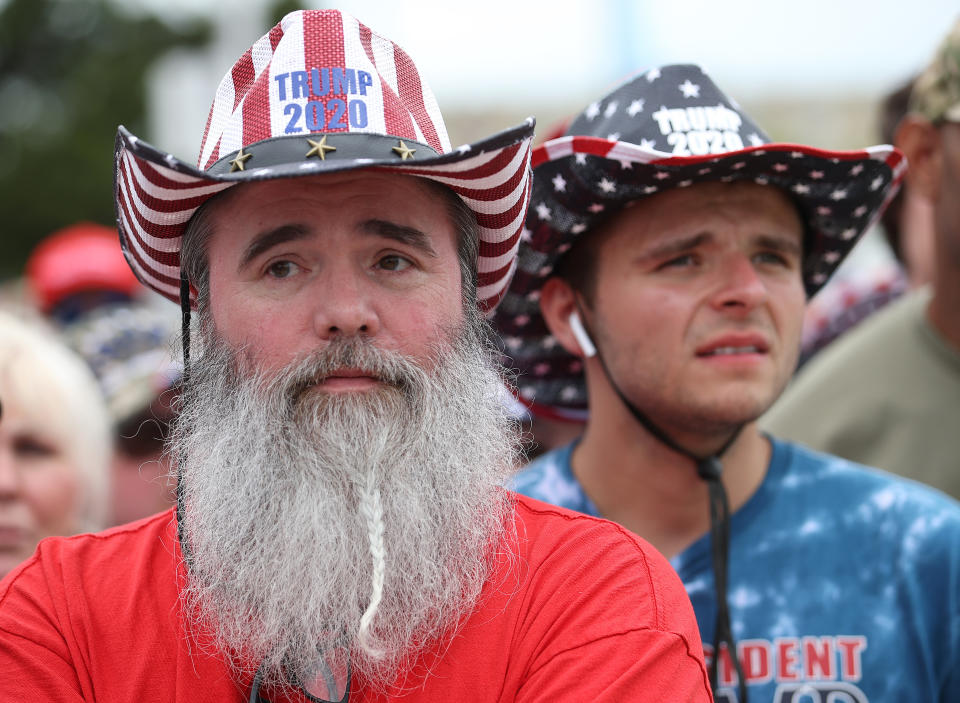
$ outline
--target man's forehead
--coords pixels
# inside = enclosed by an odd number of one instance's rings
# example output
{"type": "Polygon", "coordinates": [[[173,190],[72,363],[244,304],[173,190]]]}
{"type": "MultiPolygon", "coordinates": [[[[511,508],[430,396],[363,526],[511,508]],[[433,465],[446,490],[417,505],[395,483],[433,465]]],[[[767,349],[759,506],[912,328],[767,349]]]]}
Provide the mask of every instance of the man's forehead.
{"type": "Polygon", "coordinates": [[[332,173],[244,182],[226,190],[208,202],[219,209],[226,203],[235,203],[241,200],[251,200],[258,203],[262,198],[279,208],[285,198],[305,197],[319,199],[387,192],[416,193],[429,200],[437,199],[438,192],[433,181],[421,177],[368,169],[359,169],[332,173]]]}
{"type": "Polygon", "coordinates": [[[354,171],[242,183],[219,194],[204,205],[204,216],[209,221],[211,237],[237,239],[238,229],[247,232],[247,238],[258,236],[262,231],[286,227],[299,231],[302,238],[327,223],[352,221],[354,228],[376,233],[364,223],[376,219],[419,228],[428,234],[445,232],[450,224],[447,197],[457,197],[441,185],[419,177],[368,170],[354,171]]]}
{"type": "Polygon", "coordinates": [[[606,229],[615,230],[627,225],[636,233],[647,231],[656,234],[661,228],[695,221],[700,225],[724,221],[744,219],[775,221],[802,235],[803,229],[802,215],[793,199],[780,188],[748,182],[712,182],[692,185],[685,188],[676,188],[632,201],[606,223],[597,229],[601,232],[606,229]]]}

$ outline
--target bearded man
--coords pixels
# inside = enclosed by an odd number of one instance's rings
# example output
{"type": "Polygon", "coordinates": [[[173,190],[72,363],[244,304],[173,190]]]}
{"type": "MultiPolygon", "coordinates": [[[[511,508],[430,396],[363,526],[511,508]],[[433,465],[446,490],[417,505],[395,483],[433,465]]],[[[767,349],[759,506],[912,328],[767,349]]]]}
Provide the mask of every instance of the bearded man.
{"type": "Polygon", "coordinates": [[[338,11],[301,11],[289,14],[236,62],[214,98],[197,170],[119,130],[115,195],[122,243],[130,265],[143,282],[183,306],[185,364],[184,396],[169,448],[178,465],[177,510],[96,535],[46,542],[0,585],[0,664],[6,693],[49,700],[251,701],[344,700],[556,701],[561,700],[709,701],[710,694],[693,612],[676,575],[651,547],[615,525],[519,497],[500,488],[515,462],[516,433],[500,399],[501,380],[481,311],[493,309],[509,282],[527,204],[532,122],[452,151],[435,99],[401,48],[338,11]],[[190,315],[197,317],[191,350],[190,315]]]}

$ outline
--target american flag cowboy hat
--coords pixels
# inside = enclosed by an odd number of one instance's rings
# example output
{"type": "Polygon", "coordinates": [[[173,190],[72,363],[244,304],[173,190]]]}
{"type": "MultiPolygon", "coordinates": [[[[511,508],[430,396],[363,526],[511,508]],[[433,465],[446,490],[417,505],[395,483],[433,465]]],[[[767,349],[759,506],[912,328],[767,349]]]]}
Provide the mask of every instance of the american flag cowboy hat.
{"type": "Polygon", "coordinates": [[[501,336],[506,365],[518,370],[519,397],[537,413],[549,417],[585,419],[587,398],[581,363],[554,340],[539,310],[539,293],[544,282],[553,275],[556,265],[581,234],[586,233],[630,203],[662,191],[702,182],[747,180],[779,187],[792,198],[806,226],[802,275],[808,296],[816,293],[895,194],[907,166],[903,154],[891,146],[878,146],[856,151],[828,151],[802,145],[773,142],[734,101],[723,93],[699,66],[687,64],[658,67],[633,77],[588,107],[573,120],[564,135],[547,141],[533,152],[533,191],[516,273],[492,321],[501,336]]]}
{"type": "Polygon", "coordinates": [[[144,284],[176,302],[179,298],[181,236],[192,214],[211,197],[238,183],[363,168],[371,168],[432,179],[452,189],[475,214],[479,226],[478,301],[485,311],[497,305],[512,275],[530,191],[530,152],[534,123],[531,117],[523,124],[480,141],[452,149],[437,102],[409,56],[401,48],[348,15],[332,9],[291,12],[241,56],[220,83],[210,111],[196,168],[144,142],[120,126],[116,143],[115,201],[122,248],[131,267],[144,284]]]}

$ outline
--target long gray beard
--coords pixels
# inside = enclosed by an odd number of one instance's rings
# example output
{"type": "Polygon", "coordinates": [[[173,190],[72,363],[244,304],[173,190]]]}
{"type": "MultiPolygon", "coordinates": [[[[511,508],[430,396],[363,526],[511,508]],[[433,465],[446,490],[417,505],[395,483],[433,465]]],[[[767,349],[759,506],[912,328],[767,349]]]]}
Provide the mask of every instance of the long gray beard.
{"type": "Polygon", "coordinates": [[[356,339],[335,343],[268,379],[250,370],[250,362],[212,335],[204,341],[205,353],[195,363],[172,436],[171,450],[180,462],[189,573],[183,594],[196,643],[226,652],[238,674],[249,675],[259,666],[267,685],[302,682],[314,675],[321,658],[332,672],[345,672],[347,662],[371,686],[384,689],[412,667],[426,647],[438,647],[475,606],[512,522],[510,499],[500,487],[514,468],[519,435],[501,400],[499,377],[478,318],[471,319],[445,349],[437,349],[430,372],[410,360],[356,339]],[[334,395],[308,390],[317,379],[341,367],[363,368],[389,381],[375,391],[334,395]]]}

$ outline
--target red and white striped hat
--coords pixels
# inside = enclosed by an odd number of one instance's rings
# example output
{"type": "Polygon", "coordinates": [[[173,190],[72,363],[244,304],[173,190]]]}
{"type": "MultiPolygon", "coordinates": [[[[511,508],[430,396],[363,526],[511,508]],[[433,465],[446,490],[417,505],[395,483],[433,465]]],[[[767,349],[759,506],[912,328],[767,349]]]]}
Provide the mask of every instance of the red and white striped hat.
{"type": "Polygon", "coordinates": [[[306,10],[288,14],[239,58],[222,80],[211,107],[196,168],[140,140],[121,126],[117,136],[115,199],[121,243],[129,265],[144,284],[176,302],[179,297],[181,236],[190,217],[206,200],[237,183],[366,168],[424,177],[441,183],[457,193],[476,216],[479,227],[478,298],[481,309],[490,310],[499,302],[512,276],[530,192],[530,153],[534,119],[484,140],[452,150],[436,99],[409,56],[398,46],[342,12],[334,10],[306,10]]]}

